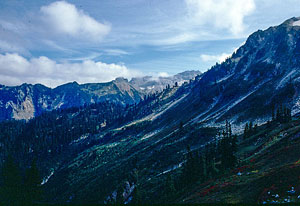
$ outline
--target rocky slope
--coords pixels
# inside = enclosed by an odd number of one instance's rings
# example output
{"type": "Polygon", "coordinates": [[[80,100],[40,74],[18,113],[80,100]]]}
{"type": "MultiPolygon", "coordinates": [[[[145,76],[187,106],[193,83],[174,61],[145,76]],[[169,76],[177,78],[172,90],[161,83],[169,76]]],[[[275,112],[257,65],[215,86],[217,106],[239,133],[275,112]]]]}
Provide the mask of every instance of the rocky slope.
{"type": "MultiPolygon", "coordinates": [[[[48,142],[51,147],[60,148],[55,157],[50,159],[55,163],[43,167],[43,178],[48,181],[42,186],[47,192],[43,200],[48,203],[103,203],[107,197],[113,194],[127,182],[146,191],[143,197],[143,203],[161,203],[166,177],[171,172],[181,174],[181,168],[185,163],[186,149],[189,144],[192,151],[203,152],[203,148],[215,139],[224,121],[228,120],[236,129],[244,127],[246,121],[253,120],[261,123],[271,119],[272,110],[278,108],[281,103],[290,108],[295,116],[299,113],[300,68],[300,33],[299,18],[292,18],[281,25],[253,33],[241,47],[229,58],[225,62],[215,65],[208,71],[188,83],[178,86],[171,87],[146,99],[138,104],[121,110],[118,114],[125,118],[121,121],[115,121],[113,109],[109,111],[108,119],[113,124],[96,125],[106,121],[99,111],[92,107],[85,110],[74,111],[70,110],[66,115],[49,113],[42,116],[40,122],[36,117],[32,123],[31,128],[36,135],[38,128],[44,136],[38,137],[30,137],[30,144],[35,146],[34,153],[39,154],[41,165],[48,163],[52,152],[40,146],[48,142]],[[62,135],[65,145],[59,145],[62,140],[52,141],[51,137],[56,137],[63,131],[68,135],[62,135]],[[52,115],[53,122],[46,128],[37,126],[49,119],[48,115],[52,115]],[[92,133],[82,129],[93,124],[97,127],[92,133]],[[84,136],[76,136],[75,129],[79,130],[84,136]],[[70,132],[63,130],[66,124],[70,128],[70,132]],[[75,127],[71,127],[74,122],[79,124],[75,127]],[[131,115],[124,117],[123,113],[131,115]],[[132,178],[134,172],[136,179],[132,178]]],[[[299,121],[296,125],[292,123],[287,124],[287,128],[283,128],[280,123],[272,125],[255,136],[250,137],[251,142],[246,141],[239,144],[247,151],[239,151],[240,157],[251,160],[255,156],[261,159],[258,170],[265,171],[269,159],[275,157],[266,155],[276,150],[276,154],[290,154],[283,147],[275,148],[271,145],[281,146],[278,141],[285,140],[282,131],[294,126],[290,138],[298,138],[299,121]],[[275,131],[278,126],[279,130],[275,131]]],[[[88,94],[92,93],[90,88],[95,84],[81,85],[74,83],[55,88],[65,95],[64,100],[74,103],[69,98],[76,96],[78,91],[88,94]]],[[[181,199],[193,203],[201,201],[196,197],[189,197],[190,192],[181,199]]],[[[27,150],[23,150],[24,145],[19,142],[23,158],[28,155],[27,150]]],[[[250,187],[251,191],[260,189],[264,181],[257,187],[250,187]]],[[[39,90],[53,91],[39,85],[39,90]]],[[[226,201],[228,192],[223,194],[222,201],[226,201]]],[[[299,143],[297,139],[297,147],[293,147],[293,151],[297,151],[299,143]]],[[[300,156],[296,157],[286,164],[294,162],[300,156]]],[[[208,185],[201,189],[210,189],[212,185],[208,185]]],[[[32,108],[27,102],[23,107],[32,108]]],[[[22,141],[22,129],[18,139],[22,141]]],[[[117,79],[123,84],[125,80],[117,79]]],[[[7,97],[12,93],[7,92],[7,97]]],[[[55,101],[55,106],[60,104],[55,101]]],[[[235,197],[240,197],[238,192],[235,197]]],[[[7,128],[9,135],[11,130],[7,128]]],[[[265,173],[259,173],[259,177],[265,173]]],[[[216,196],[210,196],[212,200],[216,196]]],[[[25,95],[20,95],[25,99],[25,95]]]]}
{"type": "Polygon", "coordinates": [[[24,84],[14,87],[8,87],[1,84],[0,91],[0,121],[12,119],[19,120],[28,120],[40,114],[45,111],[50,111],[56,109],[60,109],[83,106],[83,105],[88,104],[106,101],[123,104],[133,104],[138,102],[147,95],[157,91],[160,91],[168,85],[173,86],[177,82],[181,84],[188,81],[201,73],[197,71],[188,71],[169,77],[160,77],[156,79],[150,76],[137,78],[134,78],[130,81],[123,78],[118,78],[113,81],[105,83],[97,83],[83,84],[81,85],[75,82],[62,85],[52,89],[39,84],[36,85],[24,84]]]}
{"type": "Polygon", "coordinates": [[[224,122],[226,118],[238,126],[243,126],[244,122],[250,120],[255,120],[262,123],[271,118],[272,110],[282,104],[284,104],[291,108],[293,115],[299,113],[300,69],[300,61],[299,57],[300,49],[300,27],[297,23],[300,18],[291,18],[279,26],[271,27],[264,31],[258,31],[249,36],[245,44],[238,49],[234,54],[223,63],[215,65],[208,71],[189,85],[191,92],[178,104],[173,107],[171,111],[178,111],[173,114],[175,119],[183,118],[180,111],[184,111],[184,114],[188,114],[188,118],[191,123],[204,123],[208,125],[215,125],[224,122]]]}
{"type": "Polygon", "coordinates": [[[198,75],[199,75],[203,74],[199,71],[198,71],[190,70],[192,71],[187,71],[180,73],[177,74],[173,76],[163,77],[159,77],[155,78],[151,76],[147,76],[139,78],[133,78],[130,82],[136,89],[143,93],[150,93],[154,91],[161,91],[167,87],[168,85],[171,86],[175,85],[176,81],[179,86],[186,82],[188,82],[193,79],[198,75]]]}
{"type": "Polygon", "coordinates": [[[128,80],[119,78],[111,82],[95,84],[86,84],[80,85],[75,82],[66,84],[53,89],[44,86],[39,84],[35,85],[23,84],[21,86],[11,87],[2,86],[0,92],[0,121],[11,119],[21,120],[22,119],[28,120],[40,114],[45,111],[50,111],[56,109],[60,109],[83,106],[84,105],[104,101],[109,101],[124,104],[131,104],[137,102],[142,98],[142,94],[140,93],[128,83],[128,80]]]}
{"type": "MultiPolygon", "coordinates": [[[[247,121],[265,122],[271,119],[272,110],[282,104],[291,108],[294,115],[299,112],[299,95],[300,61],[297,57],[300,43],[300,28],[297,23],[300,19],[294,17],[280,25],[263,31],[257,31],[248,38],[245,44],[223,63],[215,65],[210,70],[189,83],[163,91],[158,97],[141,107],[151,111],[151,113],[111,130],[108,134],[101,133],[96,137],[100,139],[109,137],[109,142],[96,145],[75,156],[69,163],[64,165],[56,171],[56,174],[45,187],[53,192],[52,197],[59,195],[59,201],[67,201],[69,197],[75,197],[71,200],[75,202],[88,201],[102,203],[106,195],[100,197],[99,194],[111,195],[122,182],[127,181],[132,171],[137,168],[140,172],[139,184],[147,193],[143,200],[147,202],[159,201],[157,195],[161,193],[166,176],[169,172],[176,172],[184,163],[184,157],[186,153],[186,146],[191,144],[191,149],[201,152],[204,147],[215,138],[218,131],[217,127],[221,126],[225,120],[229,120],[236,129],[241,129],[247,121]],[[67,178],[73,181],[58,185],[64,189],[57,193],[57,184],[67,178]],[[79,190],[73,189],[80,185],[84,185],[88,182],[90,183],[79,190]],[[98,191],[96,196],[89,191],[98,191]],[[103,174],[98,177],[94,174],[103,174]],[[108,184],[106,188],[101,187],[108,184]],[[89,182],[92,177],[93,182],[89,182]]],[[[261,146],[266,143],[262,140],[261,146]]]]}

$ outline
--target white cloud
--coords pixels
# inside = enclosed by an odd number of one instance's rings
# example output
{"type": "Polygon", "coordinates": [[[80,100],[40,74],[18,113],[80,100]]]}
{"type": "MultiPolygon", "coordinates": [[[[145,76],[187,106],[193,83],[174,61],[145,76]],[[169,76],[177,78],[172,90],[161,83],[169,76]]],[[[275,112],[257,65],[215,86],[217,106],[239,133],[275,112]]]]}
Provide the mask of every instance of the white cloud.
{"type": "Polygon", "coordinates": [[[110,32],[111,27],[106,23],[101,23],[91,17],[82,10],[78,10],[75,5],[69,3],[65,1],[58,1],[45,6],[41,7],[41,11],[43,15],[43,19],[45,23],[50,25],[53,30],[59,34],[65,34],[74,37],[78,37],[83,38],[87,40],[98,41],[102,39],[106,35],[110,32]]]}
{"type": "Polygon", "coordinates": [[[235,35],[239,34],[244,31],[244,17],[251,14],[255,9],[255,4],[254,0],[221,0],[223,1],[215,0],[185,0],[186,5],[188,10],[188,20],[191,25],[197,26],[210,25],[218,29],[228,29],[231,33],[235,35]]]}
{"type": "Polygon", "coordinates": [[[25,53],[25,49],[18,45],[13,43],[2,40],[0,40],[0,51],[11,52],[18,52],[25,53]]]}
{"type": "Polygon", "coordinates": [[[220,63],[224,61],[225,61],[225,59],[231,56],[231,54],[223,53],[219,55],[212,55],[202,54],[200,57],[202,61],[206,62],[210,62],[214,63],[216,62],[220,63]]]}
{"type": "Polygon", "coordinates": [[[129,55],[130,53],[126,51],[119,49],[107,49],[103,51],[108,55],[115,56],[129,55]]]}
{"type": "Polygon", "coordinates": [[[158,77],[169,77],[170,75],[166,72],[159,72],[158,75],[158,77]]]}
{"type": "Polygon", "coordinates": [[[76,81],[79,83],[95,83],[111,81],[117,77],[124,77],[129,79],[135,76],[142,76],[138,71],[129,69],[125,66],[116,64],[108,64],[98,61],[87,60],[80,63],[58,63],[46,57],[42,56],[38,58],[32,58],[28,60],[16,53],[7,53],[3,55],[0,54],[0,84],[9,85],[11,86],[20,84],[25,82],[34,84],[39,83],[52,87],[54,87],[67,82],[76,81]]]}
{"type": "Polygon", "coordinates": [[[165,39],[161,39],[154,41],[154,44],[163,45],[171,45],[183,43],[195,40],[197,37],[198,36],[192,33],[188,33],[184,32],[186,33],[179,34],[175,36],[170,37],[165,39]]]}

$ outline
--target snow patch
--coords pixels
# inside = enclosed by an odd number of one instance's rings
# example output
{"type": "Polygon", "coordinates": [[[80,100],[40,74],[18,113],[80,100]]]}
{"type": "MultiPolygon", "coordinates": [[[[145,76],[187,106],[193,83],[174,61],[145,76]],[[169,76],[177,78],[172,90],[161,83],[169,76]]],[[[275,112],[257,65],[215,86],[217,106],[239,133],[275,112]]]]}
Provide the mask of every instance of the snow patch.
{"type": "Polygon", "coordinates": [[[221,96],[217,96],[219,97],[216,97],[213,99],[214,101],[210,106],[207,111],[204,112],[200,114],[191,120],[192,123],[199,121],[199,119],[203,116],[207,114],[212,110],[210,109],[213,109],[219,101],[221,96]]]}
{"type": "Polygon", "coordinates": [[[54,107],[54,109],[58,109],[65,103],[63,101],[59,103],[54,107]]]}
{"type": "Polygon", "coordinates": [[[245,81],[248,81],[249,77],[250,77],[250,73],[247,73],[244,78],[245,81]]]}
{"type": "Polygon", "coordinates": [[[150,90],[154,89],[155,88],[154,84],[153,86],[147,86],[147,89],[150,90]]]}
{"type": "Polygon", "coordinates": [[[77,143],[85,139],[89,136],[89,134],[85,134],[81,136],[77,139],[75,140],[73,140],[70,144],[70,145],[74,143],[77,143]]]}
{"type": "Polygon", "coordinates": [[[42,183],[40,184],[42,185],[46,184],[53,175],[54,173],[54,171],[51,171],[50,175],[49,175],[43,179],[42,183]]]}
{"type": "Polygon", "coordinates": [[[106,148],[111,148],[115,147],[121,143],[115,143],[117,142],[106,145],[106,148]]]}
{"type": "Polygon", "coordinates": [[[155,131],[148,134],[144,136],[139,140],[142,141],[151,137],[155,135],[161,131],[162,130],[155,130],[155,131]]]}
{"type": "Polygon", "coordinates": [[[210,115],[204,119],[204,121],[208,120],[212,118],[213,119],[217,119],[217,118],[222,116],[223,115],[228,111],[248,97],[255,92],[256,92],[261,85],[258,85],[256,88],[240,98],[235,101],[236,102],[230,103],[224,106],[220,109],[218,110],[214,113],[211,114],[213,115],[210,115]]]}
{"type": "Polygon", "coordinates": [[[155,176],[157,177],[161,175],[163,175],[170,172],[174,170],[182,167],[184,163],[185,162],[182,162],[177,165],[175,165],[168,169],[162,172],[155,176]]]}
{"type": "Polygon", "coordinates": [[[172,107],[177,104],[187,96],[187,94],[184,95],[179,99],[173,102],[167,106],[167,108],[153,116],[150,120],[152,121],[156,119],[156,118],[160,116],[172,107]]]}
{"type": "Polygon", "coordinates": [[[300,98],[299,96],[295,102],[294,106],[292,108],[291,114],[294,115],[298,113],[300,113],[300,98]]]}
{"type": "MultiPolygon", "coordinates": [[[[244,95],[240,98],[233,102],[230,102],[226,104],[220,108],[205,117],[204,115],[206,114],[206,113],[202,116],[203,117],[202,121],[216,120],[226,113],[228,111],[233,108],[233,107],[237,105],[248,97],[255,92],[264,84],[268,81],[270,80],[268,79],[259,84],[251,90],[251,91],[244,95]]],[[[210,112],[211,109],[213,109],[213,107],[207,112],[207,113],[210,112]]],[[[202,119],[200,119],[201,117],[200,118],[199,116],[198,121],[202,119]]]]}
{"type": "Polygon", "coordinates": [[[300,26],[300,20],[293,22],[292,26],[300,26]]]}
{"type": "Polygon", "coordinates": [[[229,75],[228,75],[218,80],[217,83],[219,83],[228,79],[229,78],[235,74],[231,74],[229,75]]]}
{"type": "Polygon", "coordinates": [[[283,80],[281,80],[276,88],[276,90],[282,87],[289,81],[291,80],[289,79],[293,76],[291,75],[297,71],[295,69],[293,70],[287,74],[284,78],[281,79],[283,80]]]}

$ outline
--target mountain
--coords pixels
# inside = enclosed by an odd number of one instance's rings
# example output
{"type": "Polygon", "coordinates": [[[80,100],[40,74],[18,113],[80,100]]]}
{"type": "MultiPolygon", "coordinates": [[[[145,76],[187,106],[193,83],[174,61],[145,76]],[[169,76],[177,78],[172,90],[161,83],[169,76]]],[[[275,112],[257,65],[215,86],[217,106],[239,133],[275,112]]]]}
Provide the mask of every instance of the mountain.
{"type": "Polygon", "coordinates": [[[182,85],[183,83],[188,82],[193,79],[197,76],[203,74],[199,71],[191,70],[192,71],[187,71],[180,73],[177,74],[173,76],[161,77],[163,76],[157,77],[147,76],[140,78],[134,78],[129,82],[139,91],[145,93],[150,93],[154,91],[161,91],[167,87],[169,84],[169,86],[173,86],[177,82],[178,85],[182,85]]]}
{"type": "MultiPolygon", "coordinates": [[[[300,28],[297,24],[298,18],[293,18],[280,25],[263,31],[258,31],[249,36],[245,44],[238,49],[230,58],[220,64],[215,65],[208,71],[198,76],[192,81],[179,87],[175,87],[165,90],[152,100],[138,107],[138,111],[151,111],[150,114],[143,115],[104,133],[100,133],[97,139],[108,138],[108,142],[97,144],[72,158],[68,164],[61,167],[49,181],[46,187],[50,191],[50,197],[58,196],[56,185],[66,179],[72,179],[72,184],[66,182],[60,185],[59,201],[67,201],[71,196],[73,202],[103,202],[107,196],[111,200],[110,194],[115,194],[125,181],[137,183],[132,177],[132,173],[138,176],[140,189],[147,192],[143,197],[143,203],[160,203],[164,201],[164,194],[167,190],[165,185],[168,180],[168,174],[180,179],[187,152],[186,146],[190,145],[192,151],[206,154],[204,148],[215,142],[222,130],[226,119],[231,122],[233,131],[240,133],[246,122],[253,121],[257,123],[264,123],[271,120],[273,110],[279,110],[281,103],[292,110],[292,114],[298,114],[299,67],[300,63],[297,57],[300,28]],[[80,185],[84,185],[89,182],[77,192],[75,188],[80,185]],[[96,196],[88,191],[97,191],[96,196]],[[106,194],[100,198],[100,194],[106,194]],[[106,184],[106,188],[101,187],[106,184]]],[[[248,139],[244,141],[242,136],[238,137],[240,149],[236,155],[240,155],[241,164],[247,164],[250,158],[265,158],[254,153],[264,150],[266,144],[273,144],[273,138],[277,135],[271,132],[279,125],[274,124],[270,130],[261,133],[252,140],[248,139]]],[[[178,195],[192,190],[177,183],[178,195]]],[[[177,203],[186,198],[186,193],[185,197],[175,196],[172,202],[177,203]]],[[[215,174],[223,170],[217,163],[215,174]]],[[[257,202],[259,197],[254,196],[249,202],[257,202]]],[[[292,124],[287,126],[294,132],[296,126],[292,124]]],[[[192,199],[192,203],[202,202],[198,199],[192,199]]],[[[263,183],[254,194],[260,193],[263,183]]],[[[259,175],[263,174],[265,170],[260,168],[259,175]]],[[[224,190],[224,198],[229,194],[224,190]]],[[[272,148],[265,152],[272,152],[272,148]]],[[[294,159],[300,158],[297,154],[294,159]]]]}
{"type": "Polygon", "coordinates": [[[66,84],[52,89],[39,84],[36,85],[24,84],[14,87],[1,86],[0,95],[1,106],[0,107],[0,121],[11,119],[21,120],[23,119],[28,120],[46,111],[51,111],[55,109],[61,109],[73,107],[78,107],[97,102],[106,101],[117,102],[121,104],[131,104],[139,101],[143,97],[140,93],[130,85],[126,79],[119,78],[111,82],[95,84],[86,84],[80,85],[76,82],[66,84]]]}
{"type": "Polygon", "coordinates": [[[292,109],[292,114],[297,114],[299,111],[299,95],[300,61],[298,57],[300,47],[300,28],[297,23],[300,18],[293,18],[276,27],[271,27],[264,31],[260,30],[250,35],[245,44],[238,49],[232,56],[220,64],[217,64],[195,81],[190,84],[191,92],[180,102],[171,109],[179,116],[172,117],[175,119],[182,118],[182,113],[177,111],[184,111],[184,113],[189,115],[190,123],[204,123],[210,125],[214,125],[229,120],[237,126],[243,126],[246,120],[257,120],[257,122],[264,122],[271,118],[272,110],[277,108],[279,104],[284,104],[292,109]]]}
{"type": "MultiPolygon", "coordinates": [[[[101,103],[43,113],[27,122],[11,121],[1,123],[0,145],[2,149],[2,160],[10,153],[17,159],[24,170],[29,167],[32,159],[36,158],[42,175],[42,188],[46,191],[41,201],[49,204],[62,203],[91,203],[95,204],[110,203],[195,203],[204,202],[261,203],[275,197],[277,192],[282,197],[288,198],[293,190],[299,191],[298,183],[299,163],[299,121],[297,117],[299,113],[300,64],[298,56],[300,51],[300,18],[292,18],[277,26],[253,33],[239,49],[223,62],[214,66],[208,71],[181,85],[175,84],[160,91],[146,96],[136,104],[126,106],[106,101],[101,103]]],[[[64,94],[68,92],[72,98],[79,91],[91,91],[90,87],[72,83],[56,88],[64,94]]],[[[134,87],[147,88],[147,81],[151,81],[147,76],[145,80],[139,79],[131,80],[134,87]]],[[[39,90],[48,90],[40,85],[39,90]]],[[[126,80],[118,79],[123,85],[126,80]]]]}
{"type": "Polygon", "coordinates": [[[193,78],[202,72],[194,71],[187,71],[173,76],[164,78],[160,77],[156,79],[150,76],[139,78],[134,78],[130,81],[123,78],[117,78],[111,82],[103,83],[78,84],[77,82],[70,83],[59,86],[53,89],[47,87],[40,84],[33,85],[27,84],[23,84],[19,86],[9,87],[1,85],[0,90],[0,121],[12,119],[19,120],[28,120],[41,114],[46,111],[51,111],[55,109],[61,109],[75,107],[79,107],[88,104],[107,101],[123,104],[133,104],[138,102],[145,97],[143,96],[155,92],[160,91],[168,85],[168,84],[172,86],[177,82],[182,83],[193,78]]]}

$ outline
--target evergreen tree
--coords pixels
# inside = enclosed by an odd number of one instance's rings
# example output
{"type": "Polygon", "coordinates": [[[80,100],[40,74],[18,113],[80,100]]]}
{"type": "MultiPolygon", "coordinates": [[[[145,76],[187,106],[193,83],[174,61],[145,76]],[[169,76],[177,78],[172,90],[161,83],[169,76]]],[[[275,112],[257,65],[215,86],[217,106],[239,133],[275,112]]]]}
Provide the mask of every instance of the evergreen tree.
{"type": "Polygon", "coordinates": [[[165,184],[165,193],[164,191],[165,196],[164,199],[165,197],[165,202],[168,203],[169,203],[169,199],[173,197],[174,196],[176,191],[174,181],[172,175],[169,173],[167,176],[165,184]]]}
{"type": "Polygon", "coordinates": [[[183,178],[182,178],[184,185],[187,185],[191,183],[193,179],[192,175],[191,174],[194,166],[193,164],[194,160],[193,159],[193,155],[189,146],[187,146],[186,162],[185,163],[183,169],[183,178]]]}
{"type": "Polygon", "coordinates": [[[211,177],[215,176],[217,173],[218,172],[215,166],[216,149],[216,145],[215,143],[211,143],[207,145],[206,146],[205,151],[205,155],[206,159],[204,167],[205,168],[204,171],[206,176],[211,177]]]}
{"type": "Polygon", "coordinates": [[[252,121],[250,121],[249,126],[249,135],[252,135],[253,129],[253,125],[252,121]]]}
{"type": "Polygon", "coordinates": [[[276,117],[276,121],[280,123],[287,123],[291,121],[292,120],[291,111],[290,109],[285,106],[282,105],[282,104],[277,108],[276,117]]]}
{"type": "Polygon", "coordinates": [[[9,155],[3,166],[2,171],[2,177],[1,194],[4,205],[21,205],[22,201],[22,180],[19,166],[15,162],[11,155],[9,155]]]}
{"type": "Polygon", "coordinates": [[[123,195],[124,188],[120,185],[119,185],[117,189],[116,204],[124,204],[124,200],[123,195]]]}
{"type": "Polygon", "coordinates": [[[136,169],[135,168],[133,175],[134,175],[135,187],[133,194],[132,204],[139,205],[142,203],[142,191],[140,186],[139,177],[139,171],[136,169]]]}
{"type": "Polygon", "coordinates": [[[205,164],[205,158],[204,156],[200,156],[199,159],[200,175],[200,179],[202,183],[205,179],[207,175],[207,168],[205,164]]]}
{"type": "Polygon", "coordinates": [[[191,150],[189,146],[187,148],[187,153],[185,158],[186,160],[182,170],[181,181],[180,181],[183,187],[192,183],[194,183],[198,181],[204,181],[207,177],[208,176],[214,176],[217,172],[216,168],[215,167],[215,161],[216,145],[214,144],[209,144],[205,146],[205,150],[204,151],[205,155],[201,155],[197,152],[191,152],[191,150]]]}
{"type": "Polygon", "coordinates": [[[255,124],[253,129],[253,133],[256,133],[257,132],[257,128],[258,126],[259,125],[255,124]]]}
{"type": "Polygon", "coordinates": [[[272,105],[272,121],[275,121],[275,112],[274,105],[272,105]]]}
{"type": "Polygon", "coordinates": [[[245,139],[249,137],[249,127],[247,122],[245,125],[244,132],[244,136],[243,134],[244,139],[245,139]]]}
{"type": "Polygon", "coordinates": [[[225,130],[223,130],[223,136],[219,144],[220,144],[219,148],[220,148],[221,163],[221,167],[223,170],[230,169],[234,167],[237,161],[237,158],[235,157],[235,153],[237,150],[237,137],[231,133],[231,124],[226,121],[225,130]]]}
{"type": "Polygon", "coordinates": [[[31,167],[27,169],[25,176],[25,182],[24,180],[25,186],[25,202],[30,205],[36,201],[38,201],[40,198],[41,194],[41,190],[40,186],[41,180],[38,169],[36,164],[36,160],[33,160],[31,167]]]}

